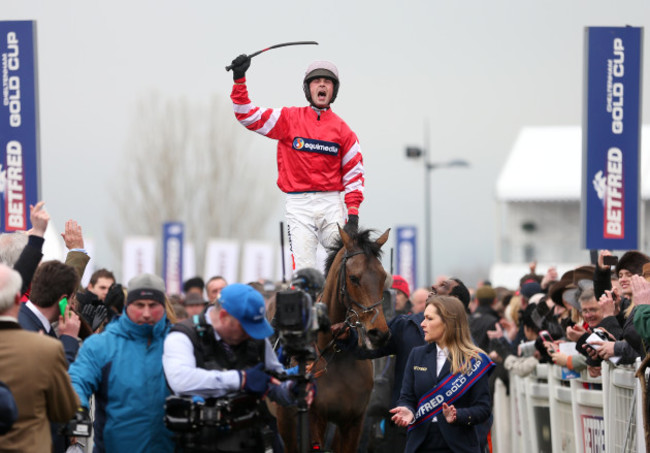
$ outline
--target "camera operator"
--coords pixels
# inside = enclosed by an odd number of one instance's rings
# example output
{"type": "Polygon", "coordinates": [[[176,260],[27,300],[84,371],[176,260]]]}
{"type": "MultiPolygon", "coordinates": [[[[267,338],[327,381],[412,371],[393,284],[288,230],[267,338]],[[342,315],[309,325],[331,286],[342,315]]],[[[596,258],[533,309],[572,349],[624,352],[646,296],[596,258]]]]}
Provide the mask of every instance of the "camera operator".
{"type": "Polygon", "coordinates": [[[270,371],[281,373],[283,370],[267,338],[274,332],[265,316],[265,303],[261,294],[248,285],[232,284],[224,288],[214,305],[211,305],[199,317],[197,322],[192,318],[174,325],[164,344],[163,365],[167,381],[175,395],[201,397],[198,400],[203,407],[226,407],[220,418],[228,425],[228,414],[242,412],[239,404],[249,404],[243,411],[257,412],[258,416],[250,417],[250,422],[236,426],[230,422],[229,426],[220,425],[201,426],[201,421],[186,430],[188,432],[177,434],[177,444],[181,451],[246,451],[256,452],[264,450],[264,445],[273,442],[274,450],[282,448],[279,438],[266,428],[273,427],[275,422],[261,401],[265,395],[284,406],[296,403],[291,391],[292,383],[286,382],[282,384],[268,373],[270,371]],[[240,403],[246,396],[254,396],[255,404],[250,405],[250,397],[246,403],[240,403]]]}

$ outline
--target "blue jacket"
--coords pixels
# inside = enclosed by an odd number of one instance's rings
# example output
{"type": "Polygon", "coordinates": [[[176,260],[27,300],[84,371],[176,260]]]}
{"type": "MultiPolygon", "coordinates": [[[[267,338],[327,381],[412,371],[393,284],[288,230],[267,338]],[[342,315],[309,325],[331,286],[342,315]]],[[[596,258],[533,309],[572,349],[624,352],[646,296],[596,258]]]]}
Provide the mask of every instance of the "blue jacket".
{"type": "Polygon", "coordinates": [[[95,452],[102,452],[154,453],[174,452],[172,434],[164,425],[164,400],[170,393],[165,380],[162,363],[163,347],[164,340],[169,330],[169,323],[166,317],[154,325],[137,325],[124,314],[107,325],[104,332],[89,337],[82,346],[76,361],[72,364],[69,371],[74,389],[79,396],[82,406],[88,408],[88,400],[94,392],[96,409],[94,428],[95,452]]]}
{"type": "MultiPolygon", "coordinates": [[[[491,416],[491,400],[488,381],[489,373],[486,373],[461,397],[452,404],[456,407],[457,420],[451,424],[447,423],[441,412],[437,417],[440,430],[449,449],[455,452],[480,452],[479,435],[477,425],[486,422],[491,416]]],[[[419,399],[436,386],[438,382],[450,374],[450,362],[446,361],[438,377],[437,374],[437,345],[433,343],[413,349],[408,359],[402,384],[402,390],[397,405],[407,407],[415,413],[419,399]]],[[[405,453],[416,452],[427,435],[427,427],[421,425],[408,433],[405,453]]]]}

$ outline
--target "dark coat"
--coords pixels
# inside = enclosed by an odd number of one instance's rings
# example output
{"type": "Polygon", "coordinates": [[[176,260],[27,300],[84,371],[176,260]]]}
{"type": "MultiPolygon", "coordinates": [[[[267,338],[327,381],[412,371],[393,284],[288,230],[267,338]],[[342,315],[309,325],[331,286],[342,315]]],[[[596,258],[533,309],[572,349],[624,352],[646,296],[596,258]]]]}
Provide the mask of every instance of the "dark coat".
{"type": "Polygon", "coordinates": [[[22,281],[21,294],[24,294],[29,288],[31,284],[31,281],[43,255],[42,252],[42,247],[44,240],[42,237],[30,235],[28,238],[28,242],[18,259],[14,265],[14,269],[20,274],[22,281]]]}
{"type": "Polygon", "coordinates": [[[496,330],[495,325],[499,320],[497,313],[488,306],[478,306],[475,312],[469,316],[469,324],[472,337],[476,345],[484,351],[488,351],[490,342],[487,332],[491,330],[496,330]]]}
{"type": "MultiPolygon", "coordinates": [[[[488,380],[489,373],[486,373],[461,397],[453,403],[456,408],[457,420],[449,425],[441,412],[437,417],[440,430],[449,449],[455,452],[480,452],[479,434],[477,430],[477,425],[489,420],[492,411],[488,380]]],[[[407,363],[398,406],[404,406],[416,412],[419,399],[433,388],[450,373],[451,365],[447,360],[438,376],[437,369],[437,345],[433,343],[413,349],[407,363]]],[[[427,431],[425,426],[419,426],[408,433],[405,453],[416,452],[426,436],[427,431]]]]}
{"type": "MultiPolygon", "coordinates": [[[[397,401],[399,397],[402,382],[406,365],[410,352],[416,347],[425,345],[424,336],[421,325],[425,315],[421,312],[416,314],[406,315],[399,315],[392,319],[388,324],[391,333],[391,337],[388,343],[384,347],[374,350],[358,347],[355,351],[356,356],[361,359],[373,359],[390,355],[395,355],[395,370],[394,383],[391,396],[391,407],[395,407],[397,401]]],[[[350,337],[350,341],[356,345],[357,339],[355,330],[350,337]]]]}

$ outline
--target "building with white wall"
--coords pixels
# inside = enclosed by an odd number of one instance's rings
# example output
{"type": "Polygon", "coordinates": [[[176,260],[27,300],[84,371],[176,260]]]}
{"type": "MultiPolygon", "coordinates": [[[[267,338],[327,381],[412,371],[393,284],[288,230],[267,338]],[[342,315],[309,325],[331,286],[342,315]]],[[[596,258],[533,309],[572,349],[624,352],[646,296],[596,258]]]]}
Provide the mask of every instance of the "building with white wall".
{"type": "MultiPolygon", "coordinates": [[[[556,127],[526,127],[522,129],[498,178],[496,185],[497,222],[495,263],[492,267],[490,277],[493,285],[516,288],[519,278],[528,272],[528,263],[535,260],[538,264],[537,273],[543,273],[551,266],[556,266],[560,275],[567,270],[590,262],[590,254],[583,247],[580,205],[582,185],[582,129],[578,126],[560,126],[556,127]]],[[[640,250],[650,252],[645,225],[650,225],[650,210],[648,204],[650,200],[650,126],[643,126],[641,141],[641,205],[640,250]]]]}

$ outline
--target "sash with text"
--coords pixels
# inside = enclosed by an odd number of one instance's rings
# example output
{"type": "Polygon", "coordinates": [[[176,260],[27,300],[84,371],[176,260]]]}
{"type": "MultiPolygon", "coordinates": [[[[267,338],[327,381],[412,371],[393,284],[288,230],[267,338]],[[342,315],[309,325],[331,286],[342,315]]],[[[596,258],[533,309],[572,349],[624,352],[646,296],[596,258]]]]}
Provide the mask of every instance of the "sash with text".
{"type": "Polygon", "coordinates": [[[469,372],[465,373],[450,374],[434,388],[428,392],[419,400],[418,405],[413,423],[408,428],[408,432],[419,426],[424,422],[432,418],[441,413],[443,403],[451,404],[463,395],[486,373],[495,365],[484,353],[479,353],[479,358],[473,358],[470,360],[471,366],[469,372]]]}

